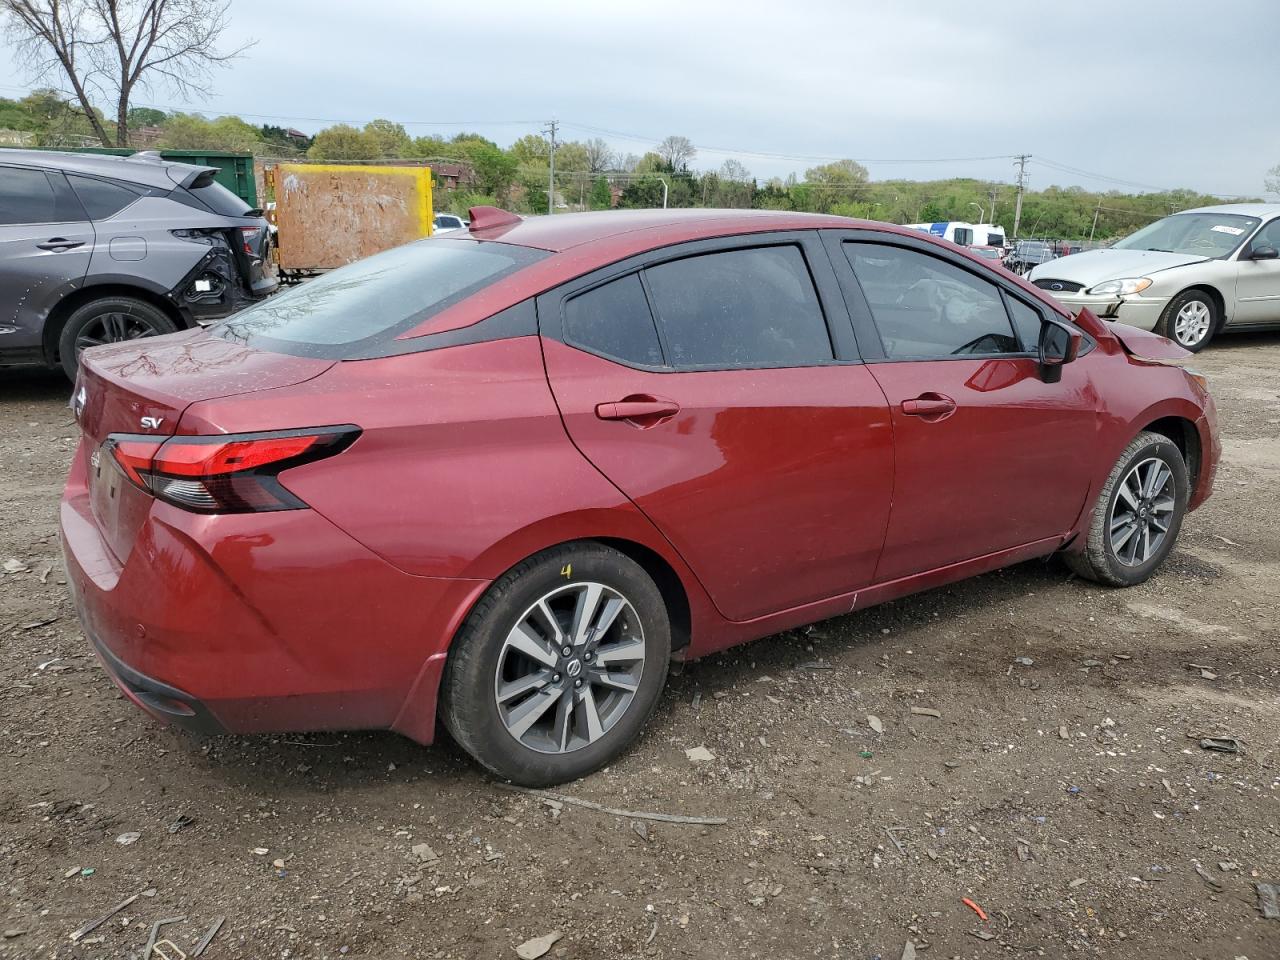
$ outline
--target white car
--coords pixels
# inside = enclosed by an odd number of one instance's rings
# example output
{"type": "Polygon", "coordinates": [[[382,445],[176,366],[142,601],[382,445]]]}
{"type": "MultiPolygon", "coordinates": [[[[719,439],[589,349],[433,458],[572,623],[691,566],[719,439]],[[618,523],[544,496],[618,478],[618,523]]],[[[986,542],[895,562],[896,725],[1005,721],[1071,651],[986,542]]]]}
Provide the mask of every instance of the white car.
{"type": "Polygon", "coordinates": [[[1229,204],[1186,211],[1161,219],[1107,248],[1067,256],[1035,267],[1028,279],[1074,311],[1087,307],[1098,316],[1161,333],[1191,351],[1201,350],[1217,332],[1280,328],[1280,204],[1229,204]]]}
{"type": "Polygon", "coordinates": [[[449,214],[436,214],[434,219],[433,230],[433,234],[449,233],[466,229],[469,225],[470,221],[458,216],[449,214]]]}

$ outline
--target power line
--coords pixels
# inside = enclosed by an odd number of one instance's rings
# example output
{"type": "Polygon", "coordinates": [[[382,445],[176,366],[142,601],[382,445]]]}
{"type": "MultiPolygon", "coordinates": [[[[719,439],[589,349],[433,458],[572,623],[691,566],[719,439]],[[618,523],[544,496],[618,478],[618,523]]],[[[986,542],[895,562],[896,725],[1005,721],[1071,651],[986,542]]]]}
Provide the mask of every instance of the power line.
{"type": "MultiPolygon", "coordinates": [[[[1162,193],[1174,192],[1174,188],[1165,187],[1113,177],[1088,171],[1041,156],[1037,161],[1050,168],[1077,176],[1126,187],[1162,193]]],[[[1205,195],[1223,198],[1236,199],[1253,199],[1250,195],[1208,191],[1205,195]]]]}

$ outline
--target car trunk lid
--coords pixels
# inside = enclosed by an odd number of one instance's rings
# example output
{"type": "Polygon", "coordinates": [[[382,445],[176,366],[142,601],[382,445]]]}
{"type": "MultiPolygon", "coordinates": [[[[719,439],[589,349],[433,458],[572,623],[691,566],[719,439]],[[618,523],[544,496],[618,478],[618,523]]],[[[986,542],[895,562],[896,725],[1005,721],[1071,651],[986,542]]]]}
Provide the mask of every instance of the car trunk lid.
{"type": "Polygon", "coordinates": [[[180,432],[183,412],[198,401],[265,391],[304,382],[326,371],[334,361],[277,354],[228,341],[199,330],[179,334],[92,349],[83,356],[71,404],[85,439],[79,455],[84,457],[94,518],[114,556],[123,563],[127,558],[135,538],[155,500],[129,481],[103,445],[112,434],[167,438],[180,432]]]}

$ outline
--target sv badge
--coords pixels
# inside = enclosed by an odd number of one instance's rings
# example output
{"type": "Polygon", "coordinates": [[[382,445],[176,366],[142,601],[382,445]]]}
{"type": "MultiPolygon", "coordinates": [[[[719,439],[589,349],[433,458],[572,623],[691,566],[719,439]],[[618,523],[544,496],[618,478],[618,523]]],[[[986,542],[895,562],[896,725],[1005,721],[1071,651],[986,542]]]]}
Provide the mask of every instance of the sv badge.
{"type": "Polygon", "coordinates": [[[164,421],[164,418],[148,416],[141,418],[140,423],[143,428],[152,429],[158,429],[164,421]]]}

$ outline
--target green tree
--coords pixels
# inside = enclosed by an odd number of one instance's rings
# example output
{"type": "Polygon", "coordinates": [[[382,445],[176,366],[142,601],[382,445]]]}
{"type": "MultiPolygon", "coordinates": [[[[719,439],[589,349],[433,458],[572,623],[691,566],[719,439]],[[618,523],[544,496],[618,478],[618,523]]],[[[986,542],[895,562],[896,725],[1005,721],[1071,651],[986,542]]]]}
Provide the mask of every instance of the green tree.
{"type": "Polygon", "coordinates": [[[173,114],[165,125],[159,145],[162,149],[200,150],[211,150],[235,152],[252,152],[258,144],[259,130],[239,118],[232,116],[226,116],[210,121],[196,114],[173,114]]]}
{"type": "Polygon", "coordinates": [[[515,158],[488,141],[472,140],[465,143],[465,158],[474,171],[476,183],[479,190],[488,195],[501,197],[507,194],[517,174],[518,164],[515,158]]]}
{"type": "Polygon", "coordinates": [[[338,161],[365,161],[373,158],[377,148],[363,132],[348,124],[336,124],[317,133],[306,155],[311,159],[338,161]]]}
{"type": "Polygon", "coordinates": [[[589,205],[591,210],[602,210],[611,209],[613,200],[612,193],[608,181],[603,177],[598,177],[593,181],[589,197],[589,205]]]}
{"type": "Polygon", "coordinates": [[[797,205],[799,209],[828,213],[836,203],[855,201],[869,178],[866,168],[852,160],[845,159],[808,169],[805,174],[805,187],[803,205],[797,205]]]}
{"type": "Polygon", "coordinates": [[[517,139],[512,145],[509,151],[521,166],[546,166],[549,154],[549,142],[546,138],[536,134],[528,134],[517,139]]]}
{"type": "Polygon", "coordinates": [[[630,208],[652,208],[661,207],[664,193],[662,180],[656,176],[646,176],[638,179],[628,182],[621,195],[619,202],[619,207],[630,208]]]}
{"type": "Polygon", "coordinates": [[[375,119],[365,124],[362,133],[375,152],[375,159],[399,158],[410,155],[413,146],[410,138],[402,125],[385,119],[375,119]]]}
{"type": "Polygon", "coordinates": [[[167,120],[168,114],[163,110],[147,107],[131,107],[128,112],[128,122],[130,129],[134,129],[146,126],[160,126],[167,120]]]}

